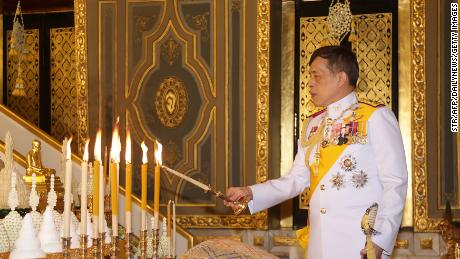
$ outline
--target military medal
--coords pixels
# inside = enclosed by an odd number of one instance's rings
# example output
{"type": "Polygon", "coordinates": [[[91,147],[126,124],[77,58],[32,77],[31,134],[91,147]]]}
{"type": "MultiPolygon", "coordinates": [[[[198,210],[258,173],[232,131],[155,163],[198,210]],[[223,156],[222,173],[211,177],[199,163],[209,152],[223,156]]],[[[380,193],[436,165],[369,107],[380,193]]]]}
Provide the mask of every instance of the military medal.
{"type": "Polygon", "coordinates": [[[332,184],[332,188],[339,190],[343,187],[344,187],[345,181],[345,175],[338,172],[337,174],[333,175],[330,181],[332,184]]]}
{"type": "Polygon", "coordinates": [[[355,188],[362,188],[367,184],[368,180],[368,175],[362,170],[360,170],[354,173],[353,172],[352,179],[352,183],[355,188]]]}
{"type": "Polygon", "coordinates": [[[355,158],[350,155],[343,156],[340,162],[341,169],[342,169],[347,172],[350,172],[356,169],[356,165],[357,163],[355,158]]]}

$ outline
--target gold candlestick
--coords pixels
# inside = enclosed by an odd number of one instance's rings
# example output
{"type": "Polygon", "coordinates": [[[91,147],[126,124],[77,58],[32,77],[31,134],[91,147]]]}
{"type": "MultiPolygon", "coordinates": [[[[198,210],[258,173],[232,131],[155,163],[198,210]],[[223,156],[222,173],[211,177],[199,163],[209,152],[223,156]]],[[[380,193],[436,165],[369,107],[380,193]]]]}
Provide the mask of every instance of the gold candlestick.
{"type": "Polygon", "coordinates": [[[142,259],[146,259],[147,257],[147,230],[141,230],[140,235],[140,244],[139,242],[140,258],[142,259]]]}
{"type": "Polygon", "coordinates": [[[61,238],[62,240],[63,254],[64,258],[70,258],[70,251],[71,241],[71,237],[65,237],[61,238]]]}
{"type": "Polygon", "coordinates": [[[152,229],[153,238],[152,239],[153,257],[155,259],[160,259],[158,251],[159,249],[159,229],[152,229]]]}
{"type": "Polygon", "coordinates": [[[99,248],[100,242],[100,238],[98,237],[91,239],[93,240],[92,253],[93,258],[98,258],[100,257],[99,248]]]}
{"type": "Polygon", "coordinates": [[[125,233],[125,258],[129,259],[133,258],[132,255],[132,253],[130,245],[130,241],[132,233],[125,233]]]}
{"type": "Polygon", "coordinates": [[[111,251],[111,258],[116,259],[118,258],[118,240],[119,242],[118,236],[112,236],[111,251]]]}
{"type": "Polygon", "coordinates": [[[88,255],[87,247],[88,235],[80,235],[80,257],[82,258],[86,258],[88,255]]]}
{"type": "Polygon", "coordinates": [[[102,258],[104,257],[104,252],[105,236],[105,232],[101,232],[100,234],[99,232],[99,248],[98,246],[99,253],[102,258]]]}

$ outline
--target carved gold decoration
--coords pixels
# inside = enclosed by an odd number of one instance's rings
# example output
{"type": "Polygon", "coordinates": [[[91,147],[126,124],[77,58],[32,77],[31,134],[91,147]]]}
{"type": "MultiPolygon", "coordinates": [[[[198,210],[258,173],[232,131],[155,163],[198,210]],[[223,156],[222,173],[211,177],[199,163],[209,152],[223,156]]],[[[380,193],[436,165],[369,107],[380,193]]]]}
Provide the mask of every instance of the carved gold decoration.
{"type": "Polygon", "coordinates": [[[460,242],[460,229],[456,227],[456,226],[452,224],[451,218],[448,218],[441,220],[437,227],[441,230],[441,236],[445,243],[446,247],[447,253],[443,258],[454,258],[456,251],[456,244],[460,242]]]}
{"type": "Polygon", "coordinates": [[[86,0],[74,0],[75,16],[75,42],[76,64],[76,76],[78,111],[78,131],[77,140],[79,149],[78,150],[81,155],[84,149],[84,142],[88,134],[88,93],[87,48],[87,39],[86,35],[87,27],[86,20],[87,22],[86,13],[86,0]]]}
{"type": "Polygon", "coordinates": [[[50,51],[51,94],[51,133],[55,138],[59,140],[69,136],[78,136],[79,123],[78,110],[78,97],[75,77],[77,73],[76,69],[75,50],[75,37],[74,28],[52,28],[50,31],[50,42],[51,46],[50,51]]]}
{"type": "Polygon", "coordinates": [[[425,0],[415,0],[411,2],[411,37],[412,41],[411,45],[412,61],[412,98],[413,102],[412,117],[412,135],[414,136],[412,146],[412,152],[414,204],[414,231],[421,232],[434,231],[439,229],[440,220],[429,218],[428,213],[427,157],[426,148],[426,105],[425,96],[426,92],[425,57],[425,0]]]}
{"type": "MultiPolygon", "coordinates": [[[[352,45],[357,57],[360,69],[359,73],[360,77],[357,84],[357,95],[358,99],[368,102],[381,104],[381,103],[391,108],[392,78],[391,79],[392,65],[392,32],[392,17],[391,13],[381,13],[377,14],[366,14],[353,16],[353,21],[356,25],[356,33],[359,40],[352,45]]],[[[300,19],[300,64],[299,83],[300,87],[299,98],[299,113],[301,122],[310,115],[318,111],[320,108],[315,107],[308,92],[309,90],[308,83],[310,79],[308,71],[308,63],[312,54],[317,48],[321,47],[321,41],[327,33],[326,22],[326,17],[305,17],[300,19]]]]}
{"type": "Polygon", "coordinates": [[[241,0],[233,0],[232,3],[232,12],[236,12],[240,11],[241,7],[241,0]]]}
{"type": "MultiPolygon", "coordinates": [[[[29,29],[25,31],[25,47],[28,52],[27,58],[22,59],[20,67],[24,83],[25,96],[15,96],[12,94],[14,87],[16,77],[17,79],[19,65],[17,59],[7,55],[7,65],[8,107],[23,118],[29,121],[35,125],[38,125],[39,121],[39,43],[39,29],[29,29]]],[[[11,36],[11,30],[7,30],[7,40],[9,43],[11,36]]]]}
{"type": "MultiPolygon", "coordinates": [[[[268,134],[269,122],[269,91],[270,69],[270,62],[269,58],[270,50],[270,4],[269,0],[258,0],[257,25],[257,98],[256,113],[257,117],[256,128],[256,182],[258,183],[265,182],[268,178],[268,142],[269,138],[268,134]]],[[[256,225],[265,229],[268,227],[268,215],[266,210],[256,214],[256,225]]]]}
{"type": "Polygon", "coordinates": [[[177,59],[180,53],[180,45],[174,40],[172,36],[168,38],[168,39],[161,47],[161,55],[166,62],[168,62],[169,65],[173,65],[177,59]]]}
{"type": "Polygon", "coordinates": [[[208,240],[217,239],[222,239],[233,240],[237,241],[242,242],[242,237],[240,236],[196,236],[194,240],[194,245],[196,245],[200,243],[208,240]]]}
{"type": "Polygon", "coordinates": [[[395,244],[395,248],[400,249],[408,249],[409,247],[409,240],[405,239],[403,240],[396,240],[395,244]]]}
{"type": "Polygon", "coordinates": [[[212,216],[204,215],[181,215],[177,216],[177,224],[184,228],[229,228],[252,229],[256,228],[260,229],[265,228],[265,219],[266,215],[263,215],[262,219],[257,220],[257,213],[256,216],[246,215],[232,216],[234,215],[210,215],[212,216]]]}
{"type": "Polygon", "coordinates": [[[134,34],[134,38],[137,44],[140,44],[142,41],[143,34],[148,28],[148,24],[152,23],[150,22],[157,19],[156,14],[151,15],[153,16],[139,16],[135,18],[134,34]]]}
{"type": "Polygon", "coordinates": [[[203,41],[205,41],[209,39],[208,21],[210,16],[209,12],[205,12],[205,13],[197,15],[192,16],[188,15],[187,14],[186,19],[190,21],[191,25],[192,28],[197,30],[200,31],[201,37],[203,41]]]}
{"type": "Polygon", "coordinates": [[[433,242],[432,238],[422,238],[420,241],[420,248],[424,250],[429,250],[433,249],[433,242]]]}
{"type": "Polygon", "coordinates": [[[294,246],[297,244],[297,240],[296,237],[278,236],[274,236],[273,239],[273,245],[276,246],[294,246]]]}
{"type": "Polygon", "coordinates": [[[258,246],[263,246],[264,244],[264,237],[262,236],[255,236],[253,239],[253,245],[258,246]]]}
{"type": "Polygon", "coordinates": [[[179,126],[181,123],[188,110],[189,104],[189,100],[185,85],[183,81],[174,76],[170,76],[163,79],[156,93],[155,106],[155,110],[157,115],[161,122],[165,127],[172,128],[179,126]]]}

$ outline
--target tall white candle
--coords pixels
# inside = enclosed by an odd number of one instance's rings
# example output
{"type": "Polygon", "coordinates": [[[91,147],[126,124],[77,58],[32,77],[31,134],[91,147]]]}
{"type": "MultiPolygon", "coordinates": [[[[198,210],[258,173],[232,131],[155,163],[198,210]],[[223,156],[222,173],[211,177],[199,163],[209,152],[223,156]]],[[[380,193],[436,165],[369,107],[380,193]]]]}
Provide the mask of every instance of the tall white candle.
{"type": "Polygon", "coordinates": [[[87,233],[87,196],[88,164],[88,148],[89,142],[87,139],[85,146],[85,148],[83,158],[81,176],[81,191],[80,189],[81,195],[80,194],[81,200],[81,212],[80,210],[81,215],[80,234],[82,235],[86,235],[87,233]]]}
{"type": "Polygon", "coordinates": [[[64,226],[63,237],[66,238],[70,237],[71,212],[71,198],[72,192],[71,190],[72,172],[71,147],[70,148],[71,141],[71,137],[67,142],[65,170],[65,184],[64,207],[64,226]]]}

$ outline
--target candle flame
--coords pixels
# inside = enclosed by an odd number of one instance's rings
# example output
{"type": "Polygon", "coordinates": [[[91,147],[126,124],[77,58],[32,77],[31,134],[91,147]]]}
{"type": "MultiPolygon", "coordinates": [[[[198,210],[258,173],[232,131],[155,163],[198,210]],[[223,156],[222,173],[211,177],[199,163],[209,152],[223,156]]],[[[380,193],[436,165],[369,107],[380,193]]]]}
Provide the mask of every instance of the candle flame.
{"type": "Polygon", "coordinates": [[[142,152],[143,150],[142,163],[144,164],[148,163],[147,153],[148,149],[148,148],[143,141],[141,144],[142,152]]]}
{"type": "Polygon", "coordinates": [[[67,141],[66,157],[66,160],[70,160],[71,158],[71,147],[72,137],[70,137],[67,141]]]}
{"type": "Polygon", "coordinates": [[[101,151],[101,136],[102,134],[101,129],[99,129],[96,136],[94,152],[94,157],[97,161],[101,162],[102,158],[101,151]]]}
{"type": "Polygon", "coordinates": [[[130,131],[131,130],[127,129],[126,142],[125,159],[126,163],[131,163],[131,140],[130,131]]]}
{"type": "Polygon", "coordinates": [[[89,140],[86,140],[84,152],[83,159],[84,161],[88,161],[89,156],[88,152],[89,140]]]}
{"type": "Polygon", "coordinates": [[[157,148],[155,152],[155,158],[157,165],[162,165],[162,145],[157,141],[156,140],[157,148]]]}
{"type": "Polygon", "coordinates": [[[111,147],[110,156],[111,160],[117,163],[118,162],[120,161],[120,157],[121,145],[120,139],[118,131],[118,125],[116,125],[113,132],[112,139],[112,143],[111,147]]]}

